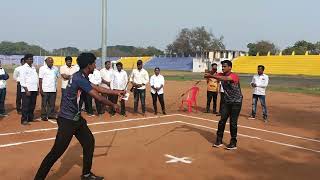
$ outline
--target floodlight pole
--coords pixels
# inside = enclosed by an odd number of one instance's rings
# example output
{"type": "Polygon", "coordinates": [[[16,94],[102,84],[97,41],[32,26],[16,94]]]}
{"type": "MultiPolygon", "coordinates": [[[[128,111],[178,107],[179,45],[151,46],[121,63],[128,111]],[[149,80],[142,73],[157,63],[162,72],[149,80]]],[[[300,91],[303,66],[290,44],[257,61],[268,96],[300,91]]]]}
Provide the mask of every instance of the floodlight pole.
{"type": "Polygon", "coordinates": [[[104,64],[106,60],[107,56],[107,26],[106,28],[107,20],[107,0],[102,0],[102,58],[101,56],[102,60],[102,67],[104,67],[104,64]]]}

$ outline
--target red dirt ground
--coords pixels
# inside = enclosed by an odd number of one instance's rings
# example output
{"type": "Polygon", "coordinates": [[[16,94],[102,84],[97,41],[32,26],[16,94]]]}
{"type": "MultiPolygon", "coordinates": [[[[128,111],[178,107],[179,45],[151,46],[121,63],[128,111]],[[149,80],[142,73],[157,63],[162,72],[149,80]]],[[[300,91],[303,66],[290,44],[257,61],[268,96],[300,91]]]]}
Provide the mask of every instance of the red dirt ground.
{"type": "MultiPolygon", "coordinates": [[[[124,118],[118,115],[111,118],[106,114],[102,119],[97,117],[87,118],[91,131],[95,132],[96,144],[95,154],[92,171],[99,175],[104,175],[106,179],[149,179],[171,180],[176,179],[303,179],[309,178],[314,179],[320,175],[318,169],[320,165],[320,98],[315,96],[274,92],[268,92],[267,97],[267,103],[270,116],[268,123],[263,123],[261,119],[253,120],[246,120],[251,108],[251,93],[249,89],[243,89],[244,99],[243,107],[239,121],[239,128],[238,151],[228,151],[222,148],[216,149],[211,146],[216,137],[215,132],[219,118],[211,114],[204,114],[206,95],[205,83],[200,84],[201,91],[198,98],[199,112],[188,113],[176,111],[180,102],[179,95],[195,82],[183,82],[167,81],[165,95],[168,116],[155,117],[152,112],[151,95],[147,93],[147,116],[144,120],[142,115],[131,114],[133,106],[132,96],[127,104],[128,117],[124,118]],[[171,159],[166,157],[165,154],[169,154],[179,158],[186,157],[192,158],[192,164],[187,164],[179,162],[170,164],[165,162],[171,159]],[[120,122],[127,118],[128,121],[120,122]],[[98,122],[102,124],[92,124],[98,122]]],[[[46,128],[55,128],[56,124],[49,122],[36,122],[29,126],[20,126],[20,116],[15,113],[15,85],[13,81],[8,81],[6,106],[10,116],[0,119],[0,167],[1,179],[32,179],[43,158],[49,152],[54,140],[42,140],[55,137],[55,129],[45,131],[27,132],[19,134],[5,134],[7,133],[46,128]],[[41,140],[41,142],[34,142],[6,147],[1,146],[13,143],[30,141],[41,140]]],[[[75,137],[68,149],[51,170],[48,179],[79,179],[82,165],[82,150],[75,137]]],[[[39,118],[40,102],[40,97],[38,97],[37,110],[36,114],[39,118]]],[[[228,144],[230,135],[225,133],[224,143],[228,144]]],[[[258,111],[261,118],[261,109],[259,105],[258,111]]],[[[56,102],[60,101],[59,95],[56,102]]]]}

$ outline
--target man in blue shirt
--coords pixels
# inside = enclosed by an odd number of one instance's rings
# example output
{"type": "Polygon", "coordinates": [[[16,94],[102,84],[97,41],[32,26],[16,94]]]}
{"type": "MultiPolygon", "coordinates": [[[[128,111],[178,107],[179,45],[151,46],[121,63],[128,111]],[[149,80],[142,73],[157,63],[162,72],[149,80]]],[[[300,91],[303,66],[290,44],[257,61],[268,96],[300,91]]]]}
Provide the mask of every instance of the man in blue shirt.
{"type": "Polygon", "coordinates": [[[90,83],[88,77],[90,73],[91,75],[96,67],[95,63],[96,57],[91,53],[83,53],[78,56],[77,60],[80,70],[72,76],[68,83],[63,100],[62,101],[60,110],[57,121],[58,125],[58,130],[54,144],[51,150],[42,163],[35,177],[35,180],[44,180],[51,168],[66,150],[74,134],[83,148],[83,169],[81,179],[84,180],[102,180],[105,178],[94,175],[91,171],[92,161],[94,149],[94,137],[88,127],[85,119],[81,115],[81,110],[79,107],[79,102],[81,93],[85,93],[102,103],[118,110],[119,110],[119,106],[113,103],[98,93],[116,95],[122,95],[126,93],[122,91],[111,90],[96,86],[90,83]]]}

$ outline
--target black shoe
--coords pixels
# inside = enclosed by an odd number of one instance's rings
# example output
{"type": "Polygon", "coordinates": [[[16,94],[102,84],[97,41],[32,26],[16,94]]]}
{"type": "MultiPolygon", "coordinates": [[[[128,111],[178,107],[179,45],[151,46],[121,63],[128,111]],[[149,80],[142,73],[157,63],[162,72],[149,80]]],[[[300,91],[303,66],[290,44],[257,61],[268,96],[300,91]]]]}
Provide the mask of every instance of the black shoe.
{"type": "Polygon", "coordinates": [[[237,147],[236,143],[232,143],[232,142],[228,145],[227,146],[227,150],[236,150],[237,148],[237,147]]]}
{"type": "Polygon", "coordinates": [[[213,114],[218,114],[218,112],[214,111],[213,110],[213,114]]]}
{"type": "Polygon", "coordinates": [[[216,116],[221,116],[221,113],[217,113],[219,114],[216,114],[216,116]]]}
{"type": "Polygon", "coordinates": [[[213,147],[214,147],[218,148],[222,146],[223,144],[221,140],[217,140],[213,145],[213,147]]]}
{"type": "Polygon", "coordinates": [[[268,118],[265,114],[263,117],[264,122],[267,122],[268,120],[268,118]]]}
{"type": "Polygon", "coordinates": [[[122,117],[127,117],[126,113],[124,113],[120,115],[124,116],[122,117]]]}
{"type": "Polygon", "coordinates": [[[41,118],[42,121],[48,121],[48,118],[44,117],[45,118],[41,118]]]}
{"type": "Polygon", "coordinates": [[[7,117],[9,115],[6,113],[0,113],[0,117],[7,117]]]}
{"type": "Polygon", "coordinates": [[[58,118],[54,116],[50,116],[52,117],[48,117],[48,119],[56,120],[58,118]]]}
{"type": "Polygon", "coordinates": [[[24,121],[20,124],[25,125],[31,125],[28,121],[24,121]]]}
{"type": "Polygon", "coordinates": [[[96,175],[92,173],[91,172],[88,176],[84,175],[81,176],[81,180],[104,180],[104,177],[96,176],[96,175]]]}
{"type": "Polygon", "coordinates": [[[167,114],[164,110],[162,113],[163,115],[167,115],[167,114]]]}

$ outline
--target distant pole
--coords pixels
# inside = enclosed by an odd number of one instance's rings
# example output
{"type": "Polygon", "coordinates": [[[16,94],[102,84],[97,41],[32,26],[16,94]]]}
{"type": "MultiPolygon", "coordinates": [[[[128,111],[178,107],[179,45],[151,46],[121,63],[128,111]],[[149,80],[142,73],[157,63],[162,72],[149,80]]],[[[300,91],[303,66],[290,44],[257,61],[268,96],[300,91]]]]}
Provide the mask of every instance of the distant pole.
{"type": "Polygon", "coordinates": [[[101,56],[102,60],[102,67],[104,67],[104,64],[106,60],[107,56],[107,26],[106,28],[107,20],[107,0],[102,0],[102,58],[101,56]]]}

